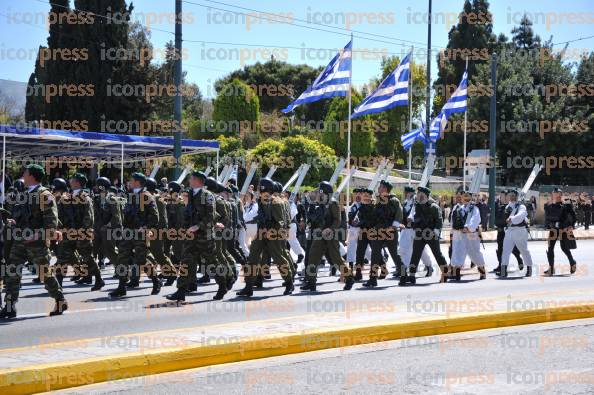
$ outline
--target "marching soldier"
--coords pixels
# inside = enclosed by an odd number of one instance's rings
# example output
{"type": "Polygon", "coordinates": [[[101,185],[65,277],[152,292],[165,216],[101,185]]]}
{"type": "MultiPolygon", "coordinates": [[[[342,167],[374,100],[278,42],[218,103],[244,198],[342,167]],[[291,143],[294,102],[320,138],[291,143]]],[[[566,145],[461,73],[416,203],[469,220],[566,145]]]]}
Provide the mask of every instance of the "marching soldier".
{"type": "Polygon", "coordinates": [[[169,257],[165,254],[164,243],[164,238],[167,238],[167,232],[168,226],[167,219],[168,219],[165,200],[161,197],[157,188],[157,183],[155,179],[148,177],[145,186],[147,193],[151,193],[155,201],[159,218],[157,227],[153,236],[150,242],[150,257],[154,258],[154,264],[159,265],[161,269],[161,277],[166,279],[165,285],[169,286],[173,284],[177,276],[176,271],[169,257]]]}
{"type": "Polygon", "coordinates": [[[402,262],[401,258],[398,254],[398,232],[402,219],[402,208],[400,202],[395,195],[391,195],[392,186],[388,181],[381,180],[378,190],[378,197],[374,209],[374,216],[376,219],[374,226],[375,234],[372,238],[371,243],[371,267],[369,281],[362,285],[366,287],[373,287],[377,286],[377,272],[381,266],[383,274],[379,278],[385,278],[387,271],[382,255],[383,248],[386,247],[392,258],[398,273],[402,270],[402,262]]]}
{"type": "Polygon", "coordinates": [[[286,214],[285,206],[281,198],[273,195],[275,191],[275,182],[268,178],[261,178],[259,185],[260,198],[259,205],[259,212],[257,218],[257,234],[250,246],[250,251],[245,268],[245,287],[236,294],[240,296],[251,297],[256,278],[262,270],[265,254],[271,257],[273,261],[278,267],[285,284],[284,295],[290,295],[294,291],[292,265],[285,250],[288,236],[289,218],[286,214]]]}
{"type": "Polygon", "coordinates": [[[95,227],[94,240],[97,244],[102,256],[107,258],[114,267],[117,261],[116,240],[116,234],[121,233],[122,225],[122,209],[125,204],[125,199],[117,196],[111,189],[111,183],[107,177],[100,177],[95,181],[94,194],[94,205],[95,209],[94,222],[95,227]]]}
{"type": "Polygon", "coordinates": [[[24,183],[26,188],[26,200],[23,205],[23,213],[17,218],[8,219],[8,223],[11,227],[10,235],[13,240],[8,260],[5,267],[7,272],[3,273],[6,295],[5,303],[0,312],[0,318],[13,318],[17,316],[16,304],[18,300],[22,276],[22,268],[26,261],[30,261],[38,266],[46,290],[55,301],[55,306],[50,316],[61,315],[68,307],[61,288],[53,274],[49,261],[50,257],[49,244],[52,239],[60,239],[61,235],[57,230],[58,222],[56,203],[51,192],[40,184],[46,174],[42,166],[33,164],[26,167],[23,176],[24,183]]]}
{"type": "Polygon", "coordinates": [[[169,237],[165,239],[164,249],[166,254],[171,252],[172,256],[171,260],[175,268],[179,268],[181,258],[183,251],[183,241],[180,233],[184,225],[185,204],[182,197],[182,188],[181,184],[175,181],[171,181],[168,185],[168,192],[166,196],[167,202],[166,206],[167,214],[167,223],[170,232],[177,236],[173,239],[169,237]]]}
{"type": "Polygon", "coordinates": [[[552,193],[552,202],[545,205],[545,229],[549,231],[547,256],[549,267],[545,274],[549,276],[554,275],[554,248],[557,241],[560,241],[561,250],[568,258],[570,265],[570,274],[576,273],[577,264],[571,253],[571,249],[575,248],[576,243],[573,234],[573,230],[576,220],[576,215],[573,207],[571,203],[562,203],[562,190],[559,188],[555,188],[552,193]]]}
{"type": "Polygon", "coordinates": [[[118,288],[108,294],[114,298],[126,296],[126,287],[133,288],[138,286],[142,270],[146,272],[153,284],[151,295],[157,295],[160,291],[162,284],[157,275],[155,266],[149,262],[150,246],[150,241],[152,230],[158,227],[159,215],[154,197],[145,190],[146,177],[141,173],[132,173],[130,182],[131,192],[123,211],[123,225],[122,236],[118,246],[119,252],[115,271],[119,281],[118,288]],[[126,284],[128,277],[130,277],[130,283],[126,284]]]}
{"type": "Polygon", "coordinates": [[[344,290],[350,290],[355,281],[351,271],[345,263],[340,253],[338,236],[337,232],[340,228],[341,217],[339,203],[332,197],[333,191],[332,185],[328,182],[320,182],[319,188],[315,205],[314,216],[310,218],[311,224],[311,237],[312,241],[308,257],[305,273],[305,284],[300,288],[303,290],[316,291],[317,271],[320,260],[324,254],[328,257],[330,264],[338,267],[345,280],[344,290]]]}
{"type": "MultiPolygon", "coordinates": [[[[507,200],[507,190],[502,190],[499,195],[499,199],[496,201],[495,208],[495,225],[497,229],[497,248],[496,253],[498,261],[498,266],[492,271],[497,274],[500,272],[504,238],[505,236],[505,229],[507,225],[507,219],[510,213],[510,211],[506,209],[508,203],[507,200]]],[[[515,257],[518,263],[519,270],[523,270],[524,265],[519,250],[514,246],[512,253],[515,257]]]]}
{"type": "MultiPolygon", "coordinates": [[[[410,265],[413,248],[413,243],[415,236],[415,232],[412,226],[413,226],[412,218],[409,217],[414,207],[415,202],[414,195],[415,191],[413,187],[407,186],[404,189],[404,195],[405,199],[403,205],[403,222],[400,226],[400,233],[399,254],[403,263],[403,269],[399,270],[395,273],[395,277],[400,276],[400,285],[405,285],[408,279],[407,273],[409,269],[410,265]]],[[[431,260],[427,252],[427,248],[425,247],[422,252],[421,259],[426,269],[426,273],[425,277],[431,277],[433,272],[431,260]]]]}
{"type": "Polygon", "coordinates": [[[439,206],[434,200],[430,198],[431,190],[425,187],[418,187],[415,205],[409,216],[415,233],[415,237],[413,243],[413,249],[409,271],[410,275],[407,281],[412,284],[416,284],[416,270],[420,261],[423,250],[427,244],[434,256],[441,271],[441,277],[440,282],[445,284],[447,277],[447,262],[441,251],[439,241],[442,225],[442,219],[439,206]]]}
{"type": "Polygon", "coordinates": [[[461,270],[464,265],[467,256],[470,256],[471,261],[477,265],[480,276],[480,281],[486,279],[484,258],[480,248],[479,226],[481,225],[480,209],[472,202],[472,198],[470,193],[466,191],[462,191],[462,204],[456,205],[452,213],[452,251],[451,262],[454,272],[452,273],[455,280],[460,281],[461,277],[461,270]]]}
{"type": "Polygon", "coordinates": [[[506,210],[510,211],[506,221],[507,225],[505,232],[501,262],[501,269],[499,275],[503,278],[507,278],[507,267],[509,263],[509,259],[514,246],[518,248],[527,266],[526,277],[532,276],[532,259],[527,243],[529,234],[527,228],[526,218],[528,214],[525,205],[518,201],[518,191],[514,189],[510,189],[507,196],[509,201],[506,210]]]}
{"type": "Polygon", "coordinates": [[[355,280],[358,281],[362,280],[362,270],[365,262],[365,258],[372,239],[369,236],[373,229],[375,221],[374,213],[373,190],[366,188],[361,188],[361,204],[357,213],[355,222],[359,227],[359,232],[356,249],[355,280]]]}
{"type": "Polygon", "coordinates": [[[216,222],[216,204],[214,194],[205,188],[207,177],[202,171],[193,171],[190,176],[189,181],[190,190],[186,207],[185,224],[187,232],[187,237],[184,241],[183,255],[181,260],[176,292],[167,296],[167,299],[178,302],[185,301],[186,293],[197,290],[196,276],[199,263],[203,258],[205,262],[204,275],[214,275],[219,288],[214,298],[221,299],[227,291],[225,273],[217,272],[218,262],[214,235],[216,222]]]}

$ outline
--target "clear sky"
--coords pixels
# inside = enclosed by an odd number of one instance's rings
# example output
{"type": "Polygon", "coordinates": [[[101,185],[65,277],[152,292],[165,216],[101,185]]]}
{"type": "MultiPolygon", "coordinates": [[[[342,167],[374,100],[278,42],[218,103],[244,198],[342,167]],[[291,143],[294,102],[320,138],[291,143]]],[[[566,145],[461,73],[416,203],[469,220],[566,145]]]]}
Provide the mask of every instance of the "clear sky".
{"type": "MultiPolygon", "coordinates": [[[[190,0],[183,3],[185,15],[184,40],[202,40],[216,43],[185,42],[184,65],[189,81],[197,83],[205,96],[214,97],[213,83],[219,78],[243,65],[268,60],[273,53],[277,59],[293,63],[305,63],[313,66],[326,65],[335,52],[348,42],[349,28],[358,36],[363,32],[386,37],[355,38],[354,49],[368,52],[355,53],[353,65],[353,84],[364,84],[379,74],[381,54],[404,54],[413,44],[417,49],[426,46],[427,30],[425,21],[428,2],[423,0],[364,1],[338,0],[302,0],[298,1],[260,0],[254,1],[220,0],[230,6],[204,0],[190,0]],[[283,19],[267,17],[254,11],[244,10],[231,6],[238,6],[282,15],[283,19]],[[282,21],[333,31],[339,34],[288,25],[282,21]],[[340,30],[317,26],[306,21],[318,22],[345,29],[340,30]],[[248,16],[231,12],[245,12],[248,16]]],[[[535,22],[534,30],[545,40],[552,36],[555,43],[594,35],[594,1],[590,0],[493,0],[490,7],[494,17],[495,32],[511,36],[511,30],[526,12],[535,22]]],[[[47,0],[0,0],[0,78],[26,82],[33,69],[37,47],[46,44],[47,28],[44,18],[50,7],[47,0]]],[[[135,19],[151,27],[151,41],[159,52],[166,42],[173,39],[173,29],[174,0],[134,0],[135,19]]],[[[444,47],[447,42],[447,34],[458,13],[462,10],[464,0],[434,0],[433,46],[444,47]]],[[[594,49],[594,38],[569,44],[572,49],[594,49]]],[[[426,63],[426,55],[418,53],[415,62],[426,63]]],[[[436,61],[433,55],[432,65],[435,76],[436,61]]]]}

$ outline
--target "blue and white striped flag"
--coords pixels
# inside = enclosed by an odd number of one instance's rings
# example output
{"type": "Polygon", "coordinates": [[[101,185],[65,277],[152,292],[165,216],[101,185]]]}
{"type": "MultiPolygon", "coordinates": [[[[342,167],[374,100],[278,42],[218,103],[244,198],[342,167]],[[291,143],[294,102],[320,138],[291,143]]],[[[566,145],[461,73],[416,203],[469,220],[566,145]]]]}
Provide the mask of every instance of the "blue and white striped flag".
{"type": "Polygon", "coordinates": [[[375,91],[368,95],[354,110],[351,118],[355,118],[369,114],[385,111],[398,106],[408,106],[408,100],[409,79],[410,71],[410,61],[411,53],[409,53],[400,63],[396,69],[385,78],[375,91]]]}
{"type": "Polygon", "coordinates": [[[304,92],[294,101],[281,111],[287,113],[293,111],[293,109],[302,104],[315,102],[323,99],[340,96],[347,96],[350,88],[352,57],[352,40],[336,55],[308,89],[304,92]]]}
{"type": "Polygon", "coordinates": [[[425,136],[425,125],[423,122],[421,128],[413,130],[401,136],[401,141],[404,149],[407,150],[411,149],[412,145],[417,141],[425,141],[426,137],[425,136]]]}
{"type": "Polygon", "coordinates": [[[432,121],[430,129],[430,137],[431,141],[435,141],[439,138],[441,133],[444,131],[448,121],[451,116],[456,113],[464,113],[467,109],[467,98],[468,74],[465,70],[460,84],[454,93],[442,109],[439,115],[432,121]]]}

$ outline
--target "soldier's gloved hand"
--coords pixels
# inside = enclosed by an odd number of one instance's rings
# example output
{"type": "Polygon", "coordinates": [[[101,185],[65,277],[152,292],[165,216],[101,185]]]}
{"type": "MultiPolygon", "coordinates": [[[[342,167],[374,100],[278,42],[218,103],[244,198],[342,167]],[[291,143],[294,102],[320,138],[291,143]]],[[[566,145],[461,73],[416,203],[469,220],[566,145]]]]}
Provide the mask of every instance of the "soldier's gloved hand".
{"type": "Polygon", "coordinates": [[[327,228],[322,231],[322,235],[325,240],[329,240],[333,237],[334,233],[332,229],[328,228],[327,228]]]}
{"type": "Polygon", "coordinates": [[[215,226],[216,229],[221,230],[225,228],[225,225],[221,223],[216,223],[215,226]]]}
{"type": "Polygon", "coordinates": [[[199,228],[198,225],[194,225],[189,228],[188,228],[187,232],[189,233],[193,233],[197,232],[199,228]]]}

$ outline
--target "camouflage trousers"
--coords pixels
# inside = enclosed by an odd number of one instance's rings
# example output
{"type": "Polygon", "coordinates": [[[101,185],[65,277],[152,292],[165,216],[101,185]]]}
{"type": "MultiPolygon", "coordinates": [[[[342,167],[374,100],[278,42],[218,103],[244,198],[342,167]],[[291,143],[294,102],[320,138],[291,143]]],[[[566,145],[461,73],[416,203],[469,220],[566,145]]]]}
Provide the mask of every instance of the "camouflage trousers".
{"type": "Polygon", "coordinates": [[[244,269],[245,271],[246,282],[250,281],[254,281],[255,277],[267,270],[268,262],[271,257],[273,263],[277,265],[282,278],[286,281],[293,282],[293,263],[287,248],[287,241],[283,239],[275,240],[271,240],[257,236],[251,243],[249,256],[247,260],[248,263],[244,269]]]}
{"type": "Polygon", "coordinates": [[[148,258],[154,265],[159,265],[161,269],[161,273],[165,276],[176,276],[176,270],[172,263],[170,258],[165,254],[164,249],[164,240],[159,238],[150,241],[150,250],[151,254],[148,258]]]}
{"type": "Polygon", "coordinates": [[[129,277],[132,279],[139,279],[143,270],[150,277],[156,276],[156,271],[154,265],[149,261],[154,261],[154,258],[150,254],[150,248],[144,236],[140,237],[136,237],[119,241],[118,246],[119,251],[115,268],[115,273],[119,280],[123,280],[129,277]]]}
{"type": "Polygon", "coordinates": [[[95,251],[100,255],[108,259],[111,264],[114,265],[118,262],[117,261],[116,242],[114,236],[113,229],[105,226],[95,230],[93,243],[95,247],[95,251]]]}
{"type": "Polygon", "coordinates": [[[51,297],[55,299],[63,299],[62,289],[54,276],[49,263],[50,257],[50,252],[48,247],[44,244],[38,243],[26,243],[22,241],[14,241],[11,247],[11,251],[5,266],[5,271],[3,275],[6,294],[6,300],[14,302],[18,300],[22,276],[22,270],[25,263],[29,262],[36,265],[41,272],[41,277],[45,287],[51,297]]]}
{"type": "Polygon", "coordinates": [[[57,261],[55,267],[56,275],[63,277],[67,274],[68,265],[73,265],[76,275],[83,277],[100,275],[100,271],[98,265],[93,256],[93,248],[91,240],[63,240],[57,245],[56,252],[57,261]]]}
{"type": "Polygon", "coordinates": [[[220,240],[218,244],[213,238],[197,238],[190,240],[186,240],[180,265],[177,286],[180,289],[188,289],[190,284],[196,284],[197,280],[197,268],[202,259],[205,262],[204,273],[214,277],[219,282],[232,276],[232,269],[228,264],[227,259],[220,259],[222,252],[220,251],[221,245],[220,240]]]}

